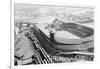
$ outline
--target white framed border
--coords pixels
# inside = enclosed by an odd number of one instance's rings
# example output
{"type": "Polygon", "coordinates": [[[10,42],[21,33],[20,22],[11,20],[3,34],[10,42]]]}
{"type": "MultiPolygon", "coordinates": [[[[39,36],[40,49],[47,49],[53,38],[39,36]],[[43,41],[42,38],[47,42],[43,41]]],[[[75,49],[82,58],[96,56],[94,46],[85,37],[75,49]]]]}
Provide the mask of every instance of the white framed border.
{"type": "Polygon", "coordinates": [[[14,0],[12,0],[11,3],[11,13],[10,11],[11,17],[11,23],[10,27],[11,35],[10,33],[11,41],[11,48],[10,46],[11,50],[10,53],[11,51],[11,57],[10,55],[11,61],[10,59],[11,64],[10,64],[12,69],[41,69],[42,68],[46,69],[49,68],[47,69],[55,68],[53,69],[59,68],[57,69],[66,68],[64,67],[69,68],[71,67],[74,68],[75,64],[77,68],[79,68],[85,65],[86,67],[90,66],[90,63],[92,65],[96,62],[92,63],[94,62],[87,62],[89,63],[82,62],[82,64],[78,63],[66,63],[52,64],[36,65],[32,65],[22,66],[14,66],[14,60],[13,62],[14,58],[14,3],[21,3],[30,4],[43,5],[57,6],[63,6],[61,7],[65,6],[69,6],[80,7],[84,8],[82,7],[90,7],[95,8],[95,6],[93,5],[79,4],[73,4],[75,3],[69,4],[67,2],[67,4],[63,2],[59,3],[61,2],[57,3],[55,2],[51,3],[47,3],[47,1],[50,2],[50,0],[48,0],[44,2],[40,2],[36,1],[34,3],[34,0],[33,1],[31,0],[27,1],[29,0],[24,1],[26,0],[19,0],[21,1],[17,0],[12,1],[14,0]],[[67,64],[68,67],[66,67],[67,64]],[[62,67],[59,67],[60,66],[62,67]]]}

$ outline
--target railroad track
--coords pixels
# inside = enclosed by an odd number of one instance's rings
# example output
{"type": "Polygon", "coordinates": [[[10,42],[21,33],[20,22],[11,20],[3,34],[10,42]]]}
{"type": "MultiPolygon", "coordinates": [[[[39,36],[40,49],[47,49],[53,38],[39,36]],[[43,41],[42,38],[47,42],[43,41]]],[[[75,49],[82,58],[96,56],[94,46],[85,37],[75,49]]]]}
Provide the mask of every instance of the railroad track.
{"type": "Polygon", "coordinates": [[[30,31],[28,34],[28,36],[33,42],[35,48],[40,55],[42,60],[41,61],[38,57],[38,54],[37,57],[40,65],[41,64],[47,64],[52,63],[52,61],[49,57],[49,56],[46,52],[41,46],[41,45],[38,40],[34,34],[34,31],[30,31]]]}

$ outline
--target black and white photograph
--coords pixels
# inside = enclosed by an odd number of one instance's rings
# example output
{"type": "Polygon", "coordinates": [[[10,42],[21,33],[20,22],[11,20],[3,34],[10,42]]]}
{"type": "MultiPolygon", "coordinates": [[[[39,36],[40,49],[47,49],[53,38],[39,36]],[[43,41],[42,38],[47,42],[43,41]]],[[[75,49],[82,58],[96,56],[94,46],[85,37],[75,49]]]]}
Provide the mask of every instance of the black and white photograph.
{"type": "Polygon", "coordinates": [[[95,57],[94,52],[94,20],[94,8],[92,7],[68,6],[52,5],[35,4],[19,3],[14,3],[14,43],[14,62],[14,66],[20,66],[33,65],[52,64],[63,63],[67,63],[86,62],[93,62],[95,57]]]}

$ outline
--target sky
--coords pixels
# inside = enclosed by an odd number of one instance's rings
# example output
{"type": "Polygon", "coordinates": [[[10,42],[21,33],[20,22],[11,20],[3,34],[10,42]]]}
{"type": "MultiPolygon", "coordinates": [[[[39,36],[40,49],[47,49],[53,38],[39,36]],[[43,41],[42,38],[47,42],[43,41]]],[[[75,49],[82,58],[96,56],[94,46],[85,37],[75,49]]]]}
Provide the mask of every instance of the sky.
{"type": "Polygon", "coordinates": [[[38,22],[38,23],[42,21],[42,22],[46,23],[44,22],[52,22],[55,18],[59,18],[63,20],[68,20],[69,17],[73,16],[77,17],[75,16],[83,16],[81,17],[86,16],[87,16],[92,18],[94,13],[94,9],[90,7],[89,9],[89,7],[85,8],[87,7],[80,8],[82,7],[78,7],[64,6],[65,7],[60,6],[56,6],[42,5],[31,4],[27,4],[15,3],[14,8],[14,13],[15,21],[19,21],[32,22],[38,22]]]}

